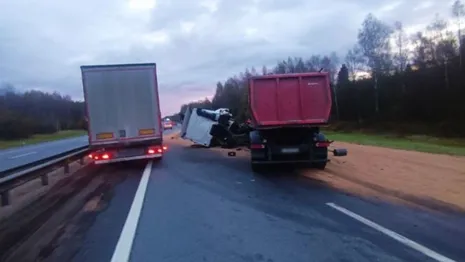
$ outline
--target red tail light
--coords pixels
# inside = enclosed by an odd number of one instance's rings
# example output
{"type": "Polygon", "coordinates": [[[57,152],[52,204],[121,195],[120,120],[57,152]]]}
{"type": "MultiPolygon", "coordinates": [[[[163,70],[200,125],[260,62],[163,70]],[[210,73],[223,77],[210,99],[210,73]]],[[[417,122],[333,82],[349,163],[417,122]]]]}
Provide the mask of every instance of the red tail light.
{"type": "Polygon", "coordinates": [[[253,149],[264,149],[265,147],[265,145],[261,144],[251,144],[250,148],[253,149]]]}
{"type": "Polygon", "coordinates": [[[111,153],[107,152],[100,153],[96,152],[89,154],[88,157],[95,160],[100,160],[98,159],[106,160],[111,159],[111,153]]]}
{"type": "Polygon", "coordinates": [[[329,147],[331,143],[331,142],[324,141],[322,142],[316,142],[315,145],[317,147],[329,147]]]}
{"type": "Polygon", "coordinates": [[[147,149],[147,154],[159,154],[164,153],[162,152],[168,148],[164,146],[162,146],[164,147],[160,146],[154,146],[147,149]]]}
{"type": "Polygon", "coordinates": [[[163,149],[162,148],[157,146],[158,147],[153,147],[148,149],[147,152],[148,154],[152,154],[163,153],[163,149]]]}

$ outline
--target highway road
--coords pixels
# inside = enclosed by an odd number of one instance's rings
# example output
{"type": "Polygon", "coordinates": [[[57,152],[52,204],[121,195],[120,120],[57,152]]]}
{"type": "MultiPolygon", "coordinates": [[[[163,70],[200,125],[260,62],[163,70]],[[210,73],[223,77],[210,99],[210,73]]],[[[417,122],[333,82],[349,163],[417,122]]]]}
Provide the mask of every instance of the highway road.
{"type": "Polygon", "coordinates": [[[4,150],[0,150],[0,172],[5,170],[26,164],[59,154],[76,148],[82,146],[88,145],[88,136],[82,136],[78,137],[54,141],[37,144],[14,148],[4,150]]]}
{"type": "Polygon", "coordinates": [[[373,200],[360,199],[334,190],[321,182],[299,176],[297,171],[277,170],[266,176],[258,176],[251,173],[247,159],[232,157],[206,149],[186,147],[168,139],[169,150],[162,161],[104,167],[103,171],[116,176],[127,175],[126,179],[115,187],[107,207],[96,214],[95,218],[86,228],[77,253],[73,254],[73,261],[79,262],[130,261],[163,261],[170,262],[193,261],[249,262],[370,261],[465,261],[465,217],[457,214],[443,214],[410,208],[373,200]]]}

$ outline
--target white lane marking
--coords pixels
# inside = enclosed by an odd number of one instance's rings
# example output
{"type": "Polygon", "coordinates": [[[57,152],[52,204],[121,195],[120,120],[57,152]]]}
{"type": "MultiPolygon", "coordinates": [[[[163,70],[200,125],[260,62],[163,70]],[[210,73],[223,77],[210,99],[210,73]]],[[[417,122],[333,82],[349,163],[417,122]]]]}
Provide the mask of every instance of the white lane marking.
{"type": "Polygon", "coordinates": [[[129,261],[132,246],[143,205],[144,199],[152,168],[152,161],[149,161],[145,168],[133,201],[128,215],[115,249],[112,257],[111,262],[125,262],[129,261]]]}
{"type": "Polygon", "coordinates": [[[19,153],[32,150],[37,150],[39,149],[44,150],[42,149],[52,146],[56,146],[60,144],[73,142],[76,141],[83,142],[85,143],[81,143],[72,145],[73,148],[80,146],[83,146],[88,145],[88,136],[86,135],[87,136],[82,136],[78,137],[62,139],[53,141],[44,142],[36,144],[28,144],[21,146],[11,148],[7,149],[1,149],[0,152],[0,156],[7,155],[5,154],[19,153]]]}
{"type": "Polygon", "coordinates": [[[440,254],[430,249],[395,232],[381,226],[359,215],[348,210],[333,203],[327,203],[325,204],[349,216],[370,227],[390,237],[411,248],[416,250],[433,259],[437,261],[446,262],[455,262],[455,261],[440,254]]]}
{"type": "Polygon", "coordinates": [[[38,152],[33,151],[35,152],[30,152],[14,156],[7,158],[9,159],[13,159],[20,158],[26,156],[33,155],[31,154],[35,154],[38,152]]]}

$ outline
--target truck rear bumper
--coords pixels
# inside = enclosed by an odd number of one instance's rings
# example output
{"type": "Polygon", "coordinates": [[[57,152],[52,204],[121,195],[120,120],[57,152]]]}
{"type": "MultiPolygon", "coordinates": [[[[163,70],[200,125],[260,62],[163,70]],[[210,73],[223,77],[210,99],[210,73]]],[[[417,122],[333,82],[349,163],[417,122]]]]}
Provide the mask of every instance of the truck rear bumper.
{"type": "Polygon", "coordinates": [[[97,164],[103,164],[121,162],[134,160],[149,159],[156,158],[160,158],[164,155],[162,154],[153,154],[149,155],[135,156],[129,157],[119,158],[104,160],[95,160],[94,163],[97,164]]]}
{"type": "Polygon", "coordinates": [[[162,144],[163,140],[162,136],[154,136],[152,137],[148,137],[139,139],[135,139],[116,141],[109,141],[101,142],[95,143],[97,142],[91,142],[90,146],[90,149],[109,148],[114,148],[132,146],[158,144],[162,144]]]}
{"type": "Polygon", "coordinates": [[[252,163],[261,163],[265,164],[282,163],[324,163],[328,161],[327,148],[322,147],[320,148],[312,148],[305,145],[301,145],[297,146],[270,146],[259,149],[251,149],[251,159],[252,163]],[[289,152],[285,150],[297,150],[294,152],[289,152]]]}
{"type": "Polygon", "coordinates": [[[330,161],[326,159],[315,159],[313,160],[286,160],[282,161],[278,160],[270,160],[272,161],[266,160],[252,160],[251,163],[256,164],[276,164],[295,163],[322,163],[330,161]]]}

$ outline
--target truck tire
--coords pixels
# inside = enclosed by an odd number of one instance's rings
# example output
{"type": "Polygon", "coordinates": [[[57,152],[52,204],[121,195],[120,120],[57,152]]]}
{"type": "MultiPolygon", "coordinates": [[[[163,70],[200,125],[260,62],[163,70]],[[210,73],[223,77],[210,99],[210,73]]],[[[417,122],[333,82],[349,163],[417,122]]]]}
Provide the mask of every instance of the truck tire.
{"type": "MultiPolygon", "coordinates": [[[[312,163],[312,167],[317,169],[324,170],[328,161],[328,150],[325,146],[324,148],[319,147],[321,148],[314,147],[313,150],[313,156],[314,160],[318,160],[318,162],[312,163]]],[[[316,134],[316,136],[317,140],[318,138],[318,141],[325,141],[327,140],[323,133],[320,133],[316,134]]]]}
{"type": "Polygon", "coordinates": [[[259,174],[264,173],[266,166],[262,164],[252,163],[251,164],[251,168],[254,173],[258,173],[259,174]]]}
{"type": "Polygon", "coordinates": [[[317,163],[313,163],[312,167],[322,170],[324,170],[326,166],[327,162],[319,162],[317,163]]]}

